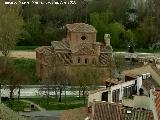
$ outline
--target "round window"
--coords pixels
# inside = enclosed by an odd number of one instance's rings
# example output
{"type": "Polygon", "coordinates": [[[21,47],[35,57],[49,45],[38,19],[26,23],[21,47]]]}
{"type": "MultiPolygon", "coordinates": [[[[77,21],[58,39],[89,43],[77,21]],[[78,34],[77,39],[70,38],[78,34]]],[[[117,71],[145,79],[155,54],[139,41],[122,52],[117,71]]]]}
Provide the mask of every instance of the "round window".
{"type": "Polygon", "coordinates": [[[86,40],[86,36],[83,35],[81,38],[82,40],[86,40]]]}

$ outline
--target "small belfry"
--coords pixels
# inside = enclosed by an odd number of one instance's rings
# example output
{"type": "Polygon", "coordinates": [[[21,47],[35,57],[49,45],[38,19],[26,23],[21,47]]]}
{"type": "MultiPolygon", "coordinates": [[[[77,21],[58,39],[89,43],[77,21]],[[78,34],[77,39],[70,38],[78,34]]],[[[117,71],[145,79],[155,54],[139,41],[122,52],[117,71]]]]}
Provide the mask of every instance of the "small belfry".
{"type": "Polygon", "coordinates": [[[112,56],[112,48],[110,44],[110,35],[105,33],[104,38],[104,43],[96,42],[96,34],[97,32],[95,28],[91,25],[83,23],[74,23],[72,24],[67,24],[66,27],[66,38],[64,38],[60,41],[53,41],[51,42],[51,46],[43,46],[36,49],[37,69],[37,73],[38,77],[42,78],[42,80],[47,78],[49,69],[52,69],[52,67],[48,67],[53,64],[54,60],[58,59],[58,62],[60,62],[70,71],[72,67],[84,66],[83,67],[91,66],[95,68],[95,65],[98,69],[102,69],[105,71],[108,67],[109,61],[112,56]]]}

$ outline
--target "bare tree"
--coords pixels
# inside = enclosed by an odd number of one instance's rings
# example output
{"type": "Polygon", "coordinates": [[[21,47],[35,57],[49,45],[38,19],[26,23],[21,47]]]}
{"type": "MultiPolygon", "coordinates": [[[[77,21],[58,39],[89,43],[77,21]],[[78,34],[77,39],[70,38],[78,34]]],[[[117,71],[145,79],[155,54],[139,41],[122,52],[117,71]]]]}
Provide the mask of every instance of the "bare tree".
{"type": "Polygon", "coordinates": [[[59,100],[57,101],[61,102],[62,100],[62,93],[68,83],[68,82],[70,78],[68,73],[67,72],[66,68],[64,66],[58,65],[60,66],[56,66],[56,67],[50,75],[50,79],[55,86],[56,86],[59,91],[59,100]]]}
{"type": "Polygon", "coordinates": [[[83,66],[73,69],[73,76],[72,85],[80,86],[79,87],[79,99],[81,96],[81,92],[82,90],[82,94],[84,99],[84,104],[86,103],[85,99],[87,90],[89,89],[87,88],[93,88],[91,87],[95,88],[97,81],[99,77],[99,75],[97,67],[93,66],[95,67],[91,66],[83,66]]]}

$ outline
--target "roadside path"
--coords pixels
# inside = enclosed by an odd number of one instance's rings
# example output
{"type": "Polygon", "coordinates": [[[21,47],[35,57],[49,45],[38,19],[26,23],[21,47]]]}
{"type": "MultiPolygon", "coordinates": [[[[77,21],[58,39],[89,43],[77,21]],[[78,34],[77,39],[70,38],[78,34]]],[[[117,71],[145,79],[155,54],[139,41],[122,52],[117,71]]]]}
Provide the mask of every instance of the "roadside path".
{"type": "Polygon", "coordinates": [[[47,111],[45,109],[41,107],[37,104],[33,102],[28,100],[22,100],[24,99],[20,100],[20,101],[28,103],[34,105],[38,110],[43,111],[47,111]]]}
{"type": "MultiPolygon", "coordinates": [[[[36,52],[34,51],[22,51],[16,50],[18,51],[11,51],[10,56],[10,57],[21,58],[34,59],[36,59],[36,52]]],[[[0,56],[2,56],[2,54],[0,51],[0,56]]]]}
{"type": "Polygon", "coordinates": [[[19,112],[19,115],[27,117],[35,118],[35,120],[59,120],[62,115],[62,112],[63,114],[64,110],[53,110],[51,111],[40,111],[26,112],[19,112]]]}

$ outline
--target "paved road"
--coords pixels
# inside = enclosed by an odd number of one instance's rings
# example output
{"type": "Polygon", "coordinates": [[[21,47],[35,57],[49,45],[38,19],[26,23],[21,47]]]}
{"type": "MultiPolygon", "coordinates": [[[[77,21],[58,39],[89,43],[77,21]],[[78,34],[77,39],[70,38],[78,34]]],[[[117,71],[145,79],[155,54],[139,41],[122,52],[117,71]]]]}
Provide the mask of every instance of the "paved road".
{"type": "Polygon", "coordinates": [[[37,119],[35,120],[59,120],[60,117],[63,112],[63,110],[56,110],[52,111],[42,111],[28,112],[19,112],[19,116],[20,115],[27,117],[32,117],[37,119]]]}

